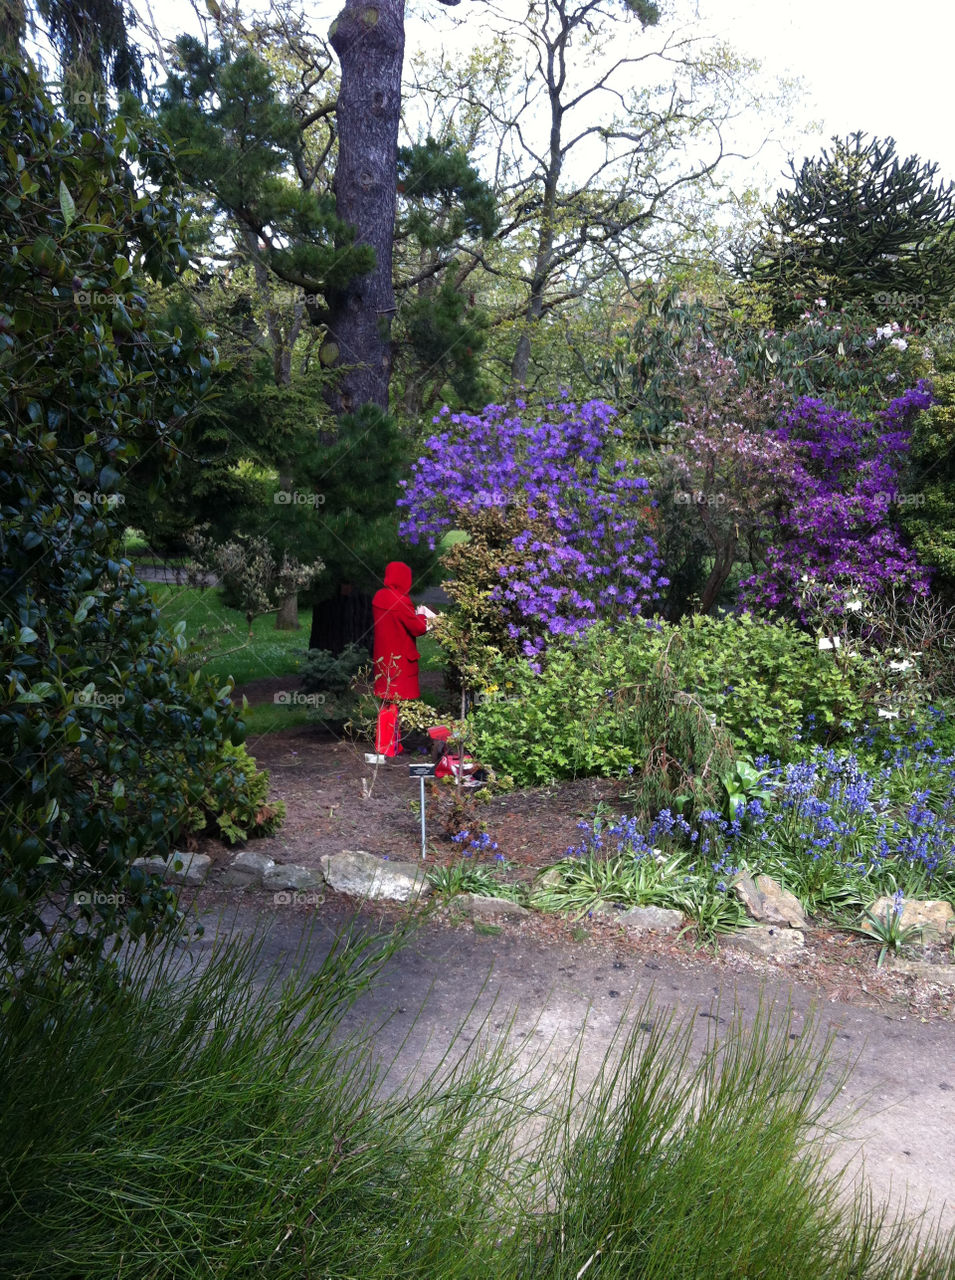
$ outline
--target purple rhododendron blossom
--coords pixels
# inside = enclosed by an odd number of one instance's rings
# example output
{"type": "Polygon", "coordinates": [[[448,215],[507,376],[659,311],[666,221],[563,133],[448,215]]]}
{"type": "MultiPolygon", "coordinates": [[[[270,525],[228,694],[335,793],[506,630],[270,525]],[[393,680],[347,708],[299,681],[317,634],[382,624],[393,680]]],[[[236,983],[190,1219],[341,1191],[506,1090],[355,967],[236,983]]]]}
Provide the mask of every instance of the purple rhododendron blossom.
{"type": "Polygon", "coordinates": [[[781,528],[765,555],[765,569],[742,583],[742,599],[748,608],[792,613],[805,621],[805,598],[819,585],[837,588],[829,603],[838,611],[847,593],[861,590],[877,596],[890,586],[901,587],[912,596],[927,593],[930,575],[905,545],[891,521],[891,509],[899,494],[899,465],[909,449],[912,419],[933,402],[930,386],[921,381],[887,406],[876,423],[863,422],[814,398],[802,398],[773,434],[792,448],[797,458],[797,481],[793,503],[780,517],[781,528]]]}
{"type": "Polygon", "coordinates": [[[518,566],[502,566],[495,596],[518,624],[510,627],[529,658],[543,651],[547,637],[576,635],[597,621],[647,612],[667,585],[655,540],[644,531],[652,506],[648,481],[637,472],[634,461],[614,456],[621,431],[614,424],[615,410],[599,400],[577,405],[567,401],[547,407],[554,420],[527,417],[522,401],[514,413],[499,405],[488,405],[480,415],[452,414],[445,408],[434,421],[441,430],[426,442],[427,453],[416,462],[398,505],[405,513],[400,532],[412,542],[426,541],[433,548],[441,534],[466,522],[467,511],[520,506],[531,520],[543,521],[547,532],[519,533],[514,544],[523,554],[518,566]]]}

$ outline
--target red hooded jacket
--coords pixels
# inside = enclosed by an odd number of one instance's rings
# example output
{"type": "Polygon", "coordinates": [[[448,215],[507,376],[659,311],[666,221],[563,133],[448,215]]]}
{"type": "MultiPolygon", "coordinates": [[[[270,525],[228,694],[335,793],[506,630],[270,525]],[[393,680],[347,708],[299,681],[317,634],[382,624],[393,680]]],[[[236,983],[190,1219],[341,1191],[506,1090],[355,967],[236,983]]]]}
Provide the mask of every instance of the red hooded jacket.
{"type": "Polygon", "coordinates": [[[412,572],[404,562],[390,562],[386,569],[383,588],[373,596],[375,695],[386,700],[401,699],[415,699],[419,697],[417,637],[426,632],[427,618],[416,614],[408,593],[412,582],[412,572]]]}

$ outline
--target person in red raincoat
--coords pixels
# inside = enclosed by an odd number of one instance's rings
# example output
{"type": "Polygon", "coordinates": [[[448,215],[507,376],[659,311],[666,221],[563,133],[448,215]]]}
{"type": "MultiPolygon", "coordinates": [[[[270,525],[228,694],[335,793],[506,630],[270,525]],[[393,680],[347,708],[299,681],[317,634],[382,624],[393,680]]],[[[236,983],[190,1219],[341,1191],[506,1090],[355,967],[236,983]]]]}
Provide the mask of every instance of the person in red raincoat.
{"type": "Polygon", "coordinates": [[[374,595],[372,602],[374,626],[374,694],[386,704],[379,715],[377,751],[390,756],[401,750],[397,740],[397,709],[392,705],[395,700],[418,699],[419,694],[417,638],[426,632],[431,611],[424,608],[417,610],[409,597],[413,573],[404,562],[392,562],[387,565],[383,588],[374,595]]]}

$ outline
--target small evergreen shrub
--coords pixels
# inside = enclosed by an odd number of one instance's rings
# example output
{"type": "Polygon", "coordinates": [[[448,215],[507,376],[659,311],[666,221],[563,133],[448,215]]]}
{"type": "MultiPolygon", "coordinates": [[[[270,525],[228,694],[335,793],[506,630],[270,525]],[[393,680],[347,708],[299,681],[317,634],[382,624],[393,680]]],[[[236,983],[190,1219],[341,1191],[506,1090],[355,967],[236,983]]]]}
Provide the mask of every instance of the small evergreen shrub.
{"type": "Polygon", "coordinates": [[[205,832],[216,834],[227,844],[236,845],[252,838],[272,835],[285,821],[286,807],[283,801],[269,801],[269,772],[259,769],[243,744],[236,747],[227,744],[215,764],[206,774],[203,794],[187,825],[196,833],[205,832]]]}

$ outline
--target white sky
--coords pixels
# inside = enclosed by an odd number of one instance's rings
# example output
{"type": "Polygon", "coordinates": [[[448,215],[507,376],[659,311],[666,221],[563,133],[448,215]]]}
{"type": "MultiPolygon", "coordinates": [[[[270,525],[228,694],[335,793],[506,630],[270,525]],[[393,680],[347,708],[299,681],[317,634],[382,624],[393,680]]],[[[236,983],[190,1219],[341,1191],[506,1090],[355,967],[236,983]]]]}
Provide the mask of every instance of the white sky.
{"type": "Polygon", "coordinates": [[[761,59],[769,73],[800,75],[809,91],[805,119],[818,118],[825,127],[816,144],[808,138],[806,154],[812,154],[833,134],[845,135],[858,129],[896,139],[898,152],[904,157],[913,153],[939,164],[939,178],[955,180],[955,133],[951,100],[953,49],[955,45],[955,8],[946,0],[698,0],[695,9],[741,51],[761,59]]]}
{"type": "MultiPolygon", "coordinates": [[[[955,34],[955,7],[946,0],[661,0],[665,11],[675,9],[696,28],[729,42],[742,53],[759,58],[768,77],[799,76],[805,84],[806,96],[796,109],[796,120],[807,132],[788,138],[797,160],[817,152],[833,134],[844,135],[857,129],[895,139],[901,156],[917,153],[922,159],[938,162],[940,179],[955,179],[955,134],[949,102],[955,34]]],[[[462,0],[457,8],[448,10],[431,0],[432,21],[408,23],[408,51],[420,40],[434,41],[451,17],[479,15],[479,0],[462,0]]],[[[188,0],[153,0],[152,9],[169,37],[195,24],[188,0]]],[[[324,30],[344,0],[302,0],[302,10],[313,15],[315,30],[324,30]]],[[[760,164],[775,191],[786,156],[777,149],[764,155],[760,164]]],[[[480,25],[469,23],[467,29],[479,39],[480,25]]],[[[145,0],[133,0],[141,12],[145,0]]]]}

